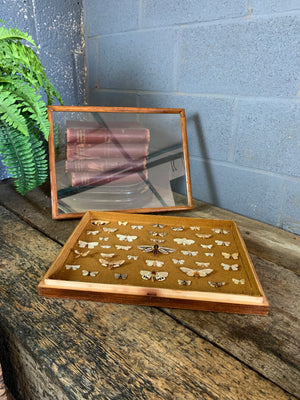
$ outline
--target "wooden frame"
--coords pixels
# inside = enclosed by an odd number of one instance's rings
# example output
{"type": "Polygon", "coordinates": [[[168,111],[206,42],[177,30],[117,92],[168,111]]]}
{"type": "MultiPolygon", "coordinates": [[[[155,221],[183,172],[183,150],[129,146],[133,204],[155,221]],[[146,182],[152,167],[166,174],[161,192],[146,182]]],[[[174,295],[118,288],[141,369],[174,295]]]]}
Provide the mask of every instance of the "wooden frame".
{"type": "Polygon", "coordinates": [[[213,311],[264,315],[268,313],[269,306],[244,242],[237,226],[233,221],[131,214],[89,211],[85,215],[64,246],[38,286],[38,294],[51,297],[63,297],[97,301],[213,311]],[[158,246],[166,246],[169,250],[173,248],[174,252],[159,253],[145,252],[138,245],[154,245],[159,242],[158,246]],[[181,265],[201,271],[205,270],[208,275],[197,279],[197,275],[190,277],[181,269],[181,265]],[[79,240],[97,240],[94,250],[83,250],[78,247],[79,240]],[[120,263],[119,259],[123,258],[125,262],[117,268],[105,266],[104,251],[116,254],[107,254],[109,265],[120,263]],[[96,277],[82,276],[84,269],[98,271],[96,277]],[[167,278],[157,282],[157,271],[168,271],[167,278]],[[211,271],[206,270],[204,265],[197,267],[197,261],[209,261],[211,271]],[[127,275],[124,280],[114,279],[114,272],[127,275]],[[179,280],[191,280],[190,286],[180,286],[179,280]],[[142,274],[150,269],[152,279],[142,274]],[[148,267],[148,262],[156,261],[153,267],[148,267]],[[218,287],[211,287],[209,282],[218,284],[218,287]],[[98,232],[88,237],[90,230],[98,232]],[[163,262],[163,267],[157,264],[157,260],[163,262]],[[105,250],[106,245],[111,245],[110,250],[105,250]],[[137,256],[137,260],[132,260],[132,255],[137,256]],[[236,271],[229,269],[235,266],[236,271]],[[74,272],[72,265],[77,267],[74,272]],[[127,249],[121,248],[124,244],[127,249]]]}
{"type": "MultiPolygon", "coordinates": [[[[48,116],[50,125],[49,142],[49,157],[52,207],[52,217],[55,219],[78,218],[83,216],[85,212],[90,210],[105,211],[115,211],[147,213],[150,212],[192,209],[192,198],[191,183],[189,163],[187,141],[185,114],[184,109],[157,108],[134,108],[116,107],[62,106],[48,106],[48,116]],[[140,200],[141,207],[132,207],[133,201],[128,197],[128,208],[118,207],[118,203],[114,201],[113,197],[107,200],[105,204],[114,204],[116,208],[94,208],[95,202],[93,204],[89,199],[89,192],[86,190],[86,198],[82,201],[84,208],[80,211],[75,211],[71,208],[70,203],[66,206],[64,201],[57,195],[63,191],[67,192],[71,188],[77,197],[79,196],[76,188],[67,185],[60,191],[59,186],[61,178],[68,174],[64,171],[59,175],[57,171],[57,149],[55,148],[54,131],[56,124],[55,118],[59,113],[70,113],[67,115],[86,115],[90,114],[100,116],[103,120],[103,115],[108,116],[115,115],[124,118],[127,116],[132,115],[140,119],[153,116],[157,116],[175,118],[177,114],[179,118],[178,132],[180,132],[180,140],[178,153],[182,159],[182,169],[183,171],[181,176],[184,181],[180,186],[185,186],[186,200],[184,204],[178,201],[179,197],[182,201],[183,196],[172,196],[172,204],[164,199],[164,195],[157,194],[157,198],[161,198],[159,204],[149,202],[150,206],[140,200]]],[[[147,175],[146,179],[140,179],[144,184],[151,185],[152,194],[157,193],[155,185],[147,175]]],[[[153,168],[158,168],[159,161],[155,163],[148,163],[149,159],[154,154],[150,154],[146,161],[147,174],[151,164],[153,168]]],[[[66,126],[62,124],[60,135],[60,140],[66,140],[62,137],[66,134],[66,126]]],[[[161,171],[167,170],[162,162],[161,167],[161,171]]],[[[150,138],[149,146],[151,145],[152,135],[150,128],[150,138]]],[[[163,175],[156,171],[156,177],[163,175]]],[[[136,199],[140,198],[138,192],[136,192],[136,199]]],[[[76,200],[71,195],[68,199],[76,200]]],[[[137,173],[130,171],[132,176],[137,173]]],[[[66,158],[60,161],[65,162],[67,159],[67,155],[66,158]]],[[[154,140],[158,140],[159,133],[154,140]]],[[[167,186],[162,184],[161,188],[167,186]]],[[[87,188],[82,184],[84,190],[87,188]]],[[[73,201],[72,206],[77,203],[73,201]]],[[[102,157],[97,157],[99,161],[102,157]]],[[[174,152],[170,151],[175,157],[174,152]]],[[[140,176],[142,172],[138,172],[140,176]]],[[[101,195],[97,198],[100,199],[101,195]]]]}

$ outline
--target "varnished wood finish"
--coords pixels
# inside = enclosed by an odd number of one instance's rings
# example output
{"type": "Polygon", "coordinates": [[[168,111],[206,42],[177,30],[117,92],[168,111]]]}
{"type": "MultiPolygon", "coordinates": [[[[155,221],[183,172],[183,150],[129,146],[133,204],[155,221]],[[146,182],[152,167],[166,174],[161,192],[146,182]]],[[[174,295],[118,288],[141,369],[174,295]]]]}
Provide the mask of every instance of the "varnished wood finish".
{"type": "Polygon", "coordinates": [[[51,219],[51,202],[46,190],[36,189],[23,197],[17,194],[10,182],[0,184],[0,259],[0,324],[2,343],[0,354],[4,376],[13,392],[19,391],[21,399],[132,399],[171,400],[176,399],[237,400],[293,400],[300,397],[299,344],[300,331],[299,324],[300,297],[299,290],[299,237],[295,235],[196,201],[194,210],[178,212],[178,215],[234,220],[240,227],[258,275],[270,304],[270,311],[268,316],[246,315],[104,303],[40,297],[37,293],[37,285],[78,223],[78,220],[55,221],[51,219]]]}

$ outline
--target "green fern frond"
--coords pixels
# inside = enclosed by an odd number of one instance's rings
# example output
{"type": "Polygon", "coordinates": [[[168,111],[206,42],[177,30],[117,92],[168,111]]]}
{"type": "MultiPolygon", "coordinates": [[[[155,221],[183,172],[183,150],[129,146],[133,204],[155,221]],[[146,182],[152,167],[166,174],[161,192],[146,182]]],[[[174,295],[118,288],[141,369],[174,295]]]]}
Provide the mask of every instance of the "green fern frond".
{"type": "Polygon", "coordinates": [[[20,105],[16,104],[17,100],[11,92],[2,90],[0,86],[0,119],[7,122],[11,126],[18,130],[24,135],[28,135],[28,130],[25,118],[21,115],[20,110],[20,105]]]}
{"type": "Polygon", "coordinates": [[[30,35],[15,28],[12,28],[0,27],[0,40],[9,40],[7,39],[16,40],[25,40],[34,45],[36,49],[38,48],[35,42],[31,36],[30,35]]]}

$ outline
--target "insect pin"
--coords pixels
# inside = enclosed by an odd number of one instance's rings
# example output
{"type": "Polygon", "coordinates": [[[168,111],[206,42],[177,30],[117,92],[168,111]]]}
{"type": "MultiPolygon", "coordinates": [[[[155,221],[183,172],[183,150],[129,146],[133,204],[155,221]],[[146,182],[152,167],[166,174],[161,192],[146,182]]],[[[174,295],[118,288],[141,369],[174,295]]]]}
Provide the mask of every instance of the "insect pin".
{"type": "Polygon", "coordinates": [[[195,243],[195,241],[191,239],[181,238],[176,238],[172,239],[178,244],[181,244],[185,246],[186,245],[190,245],[195,243]]]}
{"type": "Polygon", "coordinates": [[[138,238],[136,237],[138,236],[124,235],[118,234],[116,235],[119,240],[122,241],[132,242],[133,241],[138,238]]]}
{"type": "Polygon", "coordinates": [[[222,266],[224,270],[229,271],[231,270],[236,271],[239,269],[239,265],[238,264],[228,265],[230,264],[221,263],[221,267],[222,266]]]}
{"type": "Polygon", "coordinates": [[[114,275],[115,279],[120,279],[124,280],[127,279],[127,274],[123,274],[115,273],[114,275]]]}
{"type": "Polygon", "coordinates": [[[240,284],[244,285],[245,283],[245,279],[238,279],[232,278],[233,283],[236,284],[240,284]]]}
{"type": "Polygon", "coordinates": [[[146,280],[159,281],[164,281],[168,275],[168,272],[161,272],[151,271],[141,270],[140,273],[142,277],[142,279],[146,280]]]}
{"type": "Polygon", "coordinates": [[[113,269],[119,267],[123,264],[124,264],[125,260],[111,261],[103,259],[100,258],[99,261],[101,265],[108,268],[109,269],[113,269]]]}
{"type": "Polygon", "coordinates": [[[218,282],[208,281],[208,284],[212,287],[217,288],[225,285],[227,283],[225,282],[218,282]]]}
{"type": "Polygon", "coordinates": [[[80,268],[80,265],[71,265],[67,264],[66,266],[65,264],[65,268],[68,270],[73,269],[71,270],[76,270],[80,268]]]}
{"type": "Polygon", "coordinates": [[[94,271],[82,270],[82,274],[83,276],[87,276],[96,277],[94,276],[98,275],[99,272],[98,271],[94,271]]]}
{"type": "Polygon", "coordinates": [[[219,246],[228,246],[226,247],[230,246],[230,242],[228,241],[215,240],[215,243],[219,246]]]}
{"type": "Polygon", "coordinates": [[[90,251],[89,250],[85,252],[79,252],[78,250],[74,250],[75,255],[76,254],[75,258],[84,257],[86,257],[89,253],[90,251]]]}
{"type": "Polygon", "coordinates": [[[143,245],[137,246],[138,248],[144,252],[153,252],[154,255],[157,255],[158,253],[159,252],[163,254],[167,254],[177,251],[174,249],[165,247],[161,247],[157,244],[153,244],[155,245],[143,245]]]}
{"type": "Polygon", "coordinates": [[[204,277],[208,275],[212,272],[213,272],[213,269],[193,269],[184,267],[180,267],[180,270],[189,276],[197,278],[202,277],[204,277]]]}
{"type": "Polygon", "coordinates": [[[191,281],[189,280],[179,280],[177,281],[179,285],[184,286],[189,286],[191,285],[191,281]]]}
{"type": "Polygon", "coordinates": [[[231,258],[235,260],[237,260],[239,257],[239,253],[230,253],[222,252],[222,256],[226,259],[230,259],[231,258]]]}

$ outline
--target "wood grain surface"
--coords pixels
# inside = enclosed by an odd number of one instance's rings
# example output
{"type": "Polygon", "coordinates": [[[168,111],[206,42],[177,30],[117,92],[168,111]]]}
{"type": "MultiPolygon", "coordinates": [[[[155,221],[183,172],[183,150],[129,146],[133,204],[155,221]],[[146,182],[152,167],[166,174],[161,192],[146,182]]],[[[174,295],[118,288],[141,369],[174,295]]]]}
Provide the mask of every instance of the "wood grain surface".
{"type": "MultiPolygon", "coordinates": [[[[19,383],[18,390],[31,399],[49,398],[78,399],[246,399],[294,399],[300,397],[299,350],[299,277],[295,270],[295,263],[289,269],[276,261],[276,252],[272,254],[273,262],[252,255],[252,259],[270,304],[269,316],[248,316],[185,310],[161,309],[139,306],[44,298],[37,295],[37,285],[79,220],[52,221],[49,205],[49,197],[39,189],[24,198],[13,192],[9,184],[0,185],[1,201],[6,207],[0,207],[0,279],[0,325],[3,338],[1,356],[5,353],[5,366],[14,370],[19,383]]],[[[254,238],[255,221],[248,235],[254,238]]],[[[194,210],[185,215],[196,216],[194,210]]],[[[214,218],[221,218],[217,211],[214,218]]]]}

